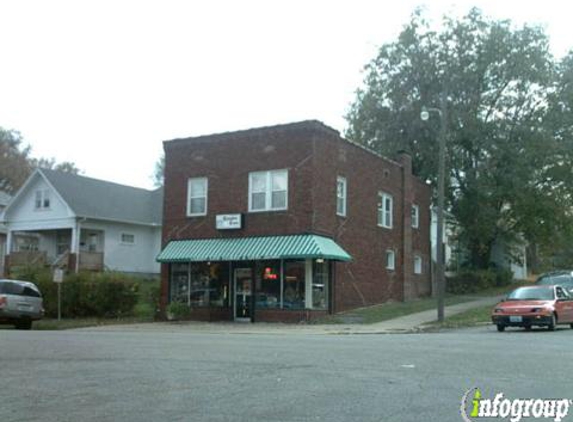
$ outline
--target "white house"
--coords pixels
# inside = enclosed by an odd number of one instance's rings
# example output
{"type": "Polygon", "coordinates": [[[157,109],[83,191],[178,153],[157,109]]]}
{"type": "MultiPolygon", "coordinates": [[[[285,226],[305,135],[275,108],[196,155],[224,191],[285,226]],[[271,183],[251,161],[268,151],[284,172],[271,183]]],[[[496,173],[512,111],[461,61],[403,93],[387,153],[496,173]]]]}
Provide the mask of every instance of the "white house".
{"type": "Polygon", "coordinates": [[[11,198],[11,196],[4,192],[0,190],[0,275],[4,274],[3,273],[4,265],[4,260],[6,241],[6,226],[2,223],[2,219],[3,211],[8,204],[11,198]]]}
{"type": "Polygon", "coordinates": [[[71,271],[88,270],[102,271],[107,270],[144,274],[158,274],[160,266],[155,259],[160,250],[162,210],[162,189],[150,191],[52,170],[38,169],[28,179],[4,210],[3,218],[6,229],[5,262],[10,266],[35,264],[66,268],[71,271]]]}
{"type": "MultiPolygon", "coordinates": [[[[524,240],[515,242],[510,248],[498,242],[494,244],[491,254],[491,262],[495,264],[499,267],[511,270],[514,279],[526,279],[528,274],[526,255],[526,244],[524,240]]],[[[454,273],[458,271],[461,263],[463,251],[461,251],[455,240],[458,227],[455,218],[450,214],[446,212],[443,239],[445,264],[450,273],[454,273]]],[[[437,212],[433,209],[431,215],[431,222],[430,233],[432,256],[432,262],[436,262],[437,250],[437,212]]]]}

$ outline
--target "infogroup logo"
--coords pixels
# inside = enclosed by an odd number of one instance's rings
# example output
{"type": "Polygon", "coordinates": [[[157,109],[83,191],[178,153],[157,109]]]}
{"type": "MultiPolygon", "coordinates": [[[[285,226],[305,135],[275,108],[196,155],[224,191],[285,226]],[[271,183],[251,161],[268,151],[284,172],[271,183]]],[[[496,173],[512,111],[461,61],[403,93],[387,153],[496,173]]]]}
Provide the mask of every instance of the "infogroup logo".
{"type": "Polygon", "coordinates": [[[465,422],[474,422],[481,418],[493,418],[508,419],[512,422],[519,422],[522,418],[551,419],[555,422],[560,422],[568,415],[570,407],[573,403],[570,399],[507,399],[502,391],[495,394],[493,399],[483,398],[479,388],[472,388],[464,393],[462,397],[460,411],[462,418],[465,422]]]}

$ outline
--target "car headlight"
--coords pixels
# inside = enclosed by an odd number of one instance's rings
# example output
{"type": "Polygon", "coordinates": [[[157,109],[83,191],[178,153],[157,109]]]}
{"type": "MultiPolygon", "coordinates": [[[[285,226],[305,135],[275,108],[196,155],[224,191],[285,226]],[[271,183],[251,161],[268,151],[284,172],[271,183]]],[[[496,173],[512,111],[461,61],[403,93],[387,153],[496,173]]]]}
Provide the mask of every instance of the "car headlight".
{"type": "Polygon", "coordinates": [[[503,309],[499,308],[495,308],[494,311],[494,313],[499,313],[503,312],[503,309]]]}

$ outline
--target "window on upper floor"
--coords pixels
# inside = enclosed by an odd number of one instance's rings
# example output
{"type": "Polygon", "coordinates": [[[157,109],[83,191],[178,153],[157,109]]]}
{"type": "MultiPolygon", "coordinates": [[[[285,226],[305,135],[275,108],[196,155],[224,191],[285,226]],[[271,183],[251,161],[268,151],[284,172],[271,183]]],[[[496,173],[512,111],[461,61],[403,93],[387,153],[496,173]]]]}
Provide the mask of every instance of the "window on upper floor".
{"type": "Polygon", "coordinates": [[[386,250],[386,269],[391,270],[395,270],[395,251],[391,249],[387,249],[389,250],[386,250]]]}
{"type": "Polygon", "coordinates": [[[347,185],[346,178],[339,176],[337,178],[337,215],[342,216],[346,216],[346,211],[347,185]]]}
{"type": "Polygon", "coordinates": [[[414,258],[414,274],[422,274],[422,257],[418,255],[415,255],[414,258]]]}
{"type": "Polygon", "coordinates": [[[413,229],[414,228],[419,228],[419,206],[417,205],[412,205],[411,224],[413,229]]]}
{"type": "Polygon", "coordinates": [[[50,190],[37,190],[35,193],[35,209],[38,210],[42,210],[49,209],[50,207],[50,190]]]}
{"type": "Polygon", "coordinates": [[[274,170],[270,171],[254,172],[249,173],[249,196],[248,200],[249,212],[272,211],[286,210],[288,207],[288,170],[274,170]]]}
{"type": "Polygon", "coordinates": [[[378,225],[385,228],[393,228],[393,197],[387,193],[379,192],[378,215],[378,225]]]}
{"type": "Polygon", "coordinates": [[[192,178],[188,180],[188,191],[187,212],[187,216],[203,216],[207,214],[208,179],[204,177],[192,178]]]}

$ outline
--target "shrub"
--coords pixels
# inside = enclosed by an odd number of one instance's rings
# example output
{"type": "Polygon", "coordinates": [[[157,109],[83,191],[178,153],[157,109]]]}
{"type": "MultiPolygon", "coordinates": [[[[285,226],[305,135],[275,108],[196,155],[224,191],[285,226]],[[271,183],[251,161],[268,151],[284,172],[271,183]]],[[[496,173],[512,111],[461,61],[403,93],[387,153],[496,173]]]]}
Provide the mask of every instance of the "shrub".
{"type": "MultiPolygon", "coordinates": [[[[77,317],[119,317],[133,314],[134,308],[138,300],[138,284],[134,278],[120,273],[111,272],[97,273],[84,272],[76,274],[70,274],[65,277],[61,290],[62,307],[61,311],[63,316],[68,318],[77,317]]],[[[44,299],[44,308],[48,317],[57,317],[57,284],[53,282],[52,272],[46,268],[21,267],[12,274],[13,278],[34,282],[39,287],[44,299]]]]}
{"type": "Polygon", "coordinates": [[[190,313],[190,309],[188,305],[182,302],[175,301],[170,303],[167,307],[166,312],[169,320],[180,320],[186,318],[190,313]]]}
{"type": "Polygon", "coordinates": [[[500,287],[509,285],[512,281],[512,272],[509,270],[487,269],[489,270],[463,270],[454,276],[447,279],[446,288],[447,292],[454,294],[466,294],[475,293],[495,287],[500,287]]]}

